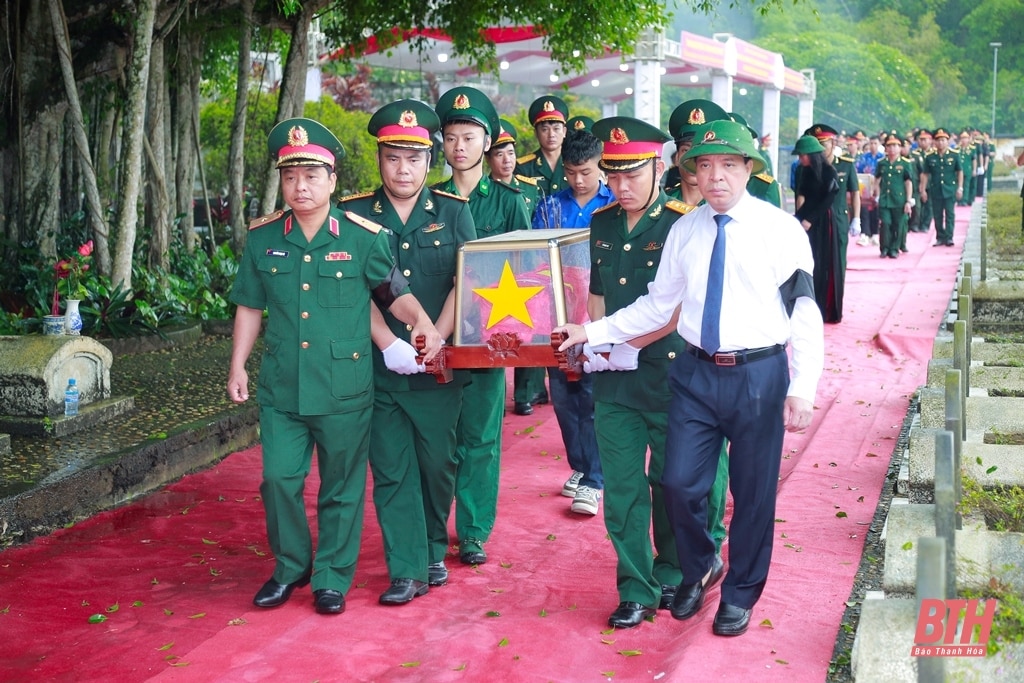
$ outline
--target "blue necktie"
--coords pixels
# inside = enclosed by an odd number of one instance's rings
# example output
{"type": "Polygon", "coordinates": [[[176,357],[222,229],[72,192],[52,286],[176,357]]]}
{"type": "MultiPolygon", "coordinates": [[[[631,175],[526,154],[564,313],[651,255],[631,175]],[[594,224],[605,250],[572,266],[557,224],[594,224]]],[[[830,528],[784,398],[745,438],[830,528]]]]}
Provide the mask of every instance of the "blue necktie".
{"type": "Polygon", "coordinates": [[[728,215],[720,214],[713,216],[717,226],[717,232],[711,255],[706,294],[701,325],[701,346],[707,354],[714,354],[720,349],[720,320],[724,280],[724,266],[726,239],[725,226],[731,219],[728,215]]]}

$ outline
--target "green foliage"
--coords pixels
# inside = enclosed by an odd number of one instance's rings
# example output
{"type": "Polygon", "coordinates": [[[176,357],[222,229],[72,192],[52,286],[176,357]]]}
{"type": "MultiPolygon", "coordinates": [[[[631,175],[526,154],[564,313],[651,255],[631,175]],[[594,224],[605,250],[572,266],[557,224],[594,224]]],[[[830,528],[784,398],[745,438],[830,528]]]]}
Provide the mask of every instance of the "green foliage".
{"type": "Polygon", "coordinates": [[[975,514],[983,516],[988,528],[998,531],[1024,532],[1024,489],[1019,486],[1000,486],[985,490],[974,478],[963,476],[962,483],[961,512],[965,515],[975,514]]]}
{"type": "Polygon", "coordinates": [[[1019,591],[1011,585],[993,577],[985,588],[980,590],[967,589],[963,591],[965,598],[972,599],[996,600],[998,604],[994,616],[988,649],[988,656],[997,654],[1006,643],[1024,643],[1024,598],[1019,591]]]}
{"type": "Polygon", "coordinates": [[[993,192],[988,195],[986,204],[988,213],[988,222],[986,230],[986,237],[988,250],[1002,256],[1019,258],[1022,252],[1022,242],[1024,238],[1021,228],[1021,221],[1022,201],[1018,194],[1006,192],[993,192]]]}

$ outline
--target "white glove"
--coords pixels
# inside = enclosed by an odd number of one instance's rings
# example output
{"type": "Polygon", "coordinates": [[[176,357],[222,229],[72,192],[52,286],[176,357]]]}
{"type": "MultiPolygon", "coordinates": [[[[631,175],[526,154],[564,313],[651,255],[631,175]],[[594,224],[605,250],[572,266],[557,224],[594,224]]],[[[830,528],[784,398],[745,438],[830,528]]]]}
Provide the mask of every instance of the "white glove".
{"type": "Polygon", "coordinates": [[[425,365],[415,362],[418,354],[411,344],[401,339],[397,339],[383,351],[383,356],[387,368],[396,373],[404,375],[418,374],[425,371],[425,365]]]}
{"type": "Polygon", "coordinates": [[[638,369],[638,357],[641,350],[626,343],[613,345],[608,359],[609,369],[615,371],[631,371],[638,369]]]}
{"type": "Polygon", "coordinates": [[[850,220],[849,234],[855,237],[861,235],[861,224],[860,217],[852,217],[850,220]]]}
{"type": "Polygon", "coordinates": [[[979,167],[976,171],[976,176],[981,176],[985,175],[986,172],[984,168],[979,167]]]}
{"type": "Polygon", "coordinates": [[[609,369],[609,360],[603,356],[601,352],[609,352],[612,348],[611,344],[600,345],[596,348],[591,347],[588,342],[583,345],[583,353],[587,359],[583,364],[584,372],[588,374],[596,372],[601,372],[609,369]]]}
{"type": "Polygon", "coordinates": [[[916,200],[913,198],[911,198],[906,201],[910,204],[910,205],[912,208],[916,206],[916,200]]]}

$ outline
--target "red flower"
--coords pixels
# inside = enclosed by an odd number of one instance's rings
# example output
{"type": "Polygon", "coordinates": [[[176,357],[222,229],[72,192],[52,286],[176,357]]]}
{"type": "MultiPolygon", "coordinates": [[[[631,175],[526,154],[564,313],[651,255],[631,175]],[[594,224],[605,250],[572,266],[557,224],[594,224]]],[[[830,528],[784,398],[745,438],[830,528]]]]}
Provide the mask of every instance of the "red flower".
{"type": "MultiPolygon", "coordinates": [[[[91,256],[93,249],[93,240],[89,240],[78,248],[78,252],[81,256],[86,257],[91,256]]],[[[87,270],[89,266],[87,266],[82,270],[87,270]]]]}
{"type": "Polygon", "coordinates": [[[84,275],[90,268],[90,263],[94,246],[93,240],[89,240],[77,248],[77,253],[70,258],[59,260],[54,266],[54,275],[58,285],[63,280],[67,280],[67,298],[84,298],[87,294],[83,281],[84,275]]]}

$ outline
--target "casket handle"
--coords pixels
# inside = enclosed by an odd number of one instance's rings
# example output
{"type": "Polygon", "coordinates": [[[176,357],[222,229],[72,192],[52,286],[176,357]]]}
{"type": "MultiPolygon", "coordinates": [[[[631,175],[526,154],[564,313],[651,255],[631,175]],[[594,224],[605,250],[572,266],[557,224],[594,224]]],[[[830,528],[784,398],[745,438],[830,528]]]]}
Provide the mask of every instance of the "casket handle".
{"type": "MultiPolygon", "coordinates": [[[[444,344],[433,359],[425,363],[425,372],[428,374],[433,374],[439,384],[445,384],[450,383],[453,379],[453,371],[448,365],[448,355],[452,348],[444,344]]],[[[424,364],[422,352],[425,349],[426,343],[424,335],[420,335],[415,338],[415,348],[421,355],[417,356],[416,360],[418,364],[424,364]]]]}
{"type": "Polygon", "coordinates": [[[568,338],[568,333],[562,332],[552,332],[550,336],[550,344],[559,368],[566,376],[569,381],[578,381],[583,373],[583,362],[585,357],[583,353],[583,344],[577,344],[559,352],[560,345],[568,338]]]}

